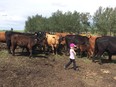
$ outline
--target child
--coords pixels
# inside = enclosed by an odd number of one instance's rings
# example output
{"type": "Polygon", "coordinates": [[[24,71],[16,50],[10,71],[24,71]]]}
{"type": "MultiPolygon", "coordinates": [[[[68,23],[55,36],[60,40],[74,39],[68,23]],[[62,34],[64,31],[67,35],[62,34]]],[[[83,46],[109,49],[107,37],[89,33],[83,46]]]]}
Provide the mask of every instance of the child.
{"type": "Polygon", "coordinates": [[[70,61],[64,66],[65,70],[71,63],[73,63],[73,67],[75,71],[76,69],[76,64],[75,60],[76,52],[74,51],[74,47],[76,47],[75,44],[71,43],[70,46],[70,57],[69,55],[70,61]]]}

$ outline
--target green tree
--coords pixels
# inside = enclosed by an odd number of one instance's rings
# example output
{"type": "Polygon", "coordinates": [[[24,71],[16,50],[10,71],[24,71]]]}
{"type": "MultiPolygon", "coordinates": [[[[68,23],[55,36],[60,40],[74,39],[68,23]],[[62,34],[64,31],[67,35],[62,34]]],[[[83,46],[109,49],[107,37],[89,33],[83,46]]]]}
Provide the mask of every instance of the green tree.
{"type": "Polygon", "coordinates": [[[90,24],[89,20],[91,16],[90,15],[89,13],[82,13],[80,14],[80,18],[81,22],[80,20],[81,24],[81,31],[86,32],[90,31],[89,30],[90,24]]]}
{"type": "Polygon", "coordinates": [[[115,31],[116,16],[116,10],[112,8],[106,7],[108,8],[104,8],[100,7],[99,8],[96,12],[93,17],[94,24],[96,27],[98,32],[103,35],[108,35],[110,33],[111,36],[111,33],[115,31]]]}
{"type": "Polygon", "coordinates": [[[28,19],[25,23],[25,31],[28,32],[26,31],[31,32],[41,31],[45,30],[46,25],[46,21],[47,19],[46,18],[41,16],[42,15],[35,15],[37,16],[28,17],[28,19]]]}

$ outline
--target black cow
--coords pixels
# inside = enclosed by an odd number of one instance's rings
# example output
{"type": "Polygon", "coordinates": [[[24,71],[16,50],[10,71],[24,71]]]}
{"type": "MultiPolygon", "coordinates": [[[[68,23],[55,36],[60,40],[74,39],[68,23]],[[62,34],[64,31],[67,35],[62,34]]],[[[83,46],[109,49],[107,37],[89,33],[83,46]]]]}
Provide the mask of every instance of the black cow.
{"type": "Polygon", "coordinates": [[[18,34],[13,34],[11,37],[11,43],[12,47],[11,45],[12,49],[12,55],[15,55],[15,50],[17,46],[28,48],[28,49],[30,53],[29,57],[33,56],[32,55],[32,51],[33,47],[39,44],[40,43],[40,39],[39,39],[35,36],[30,36],[18,34]]]}
{"type": "Polygon", "coordinates": [[[73,43],[79,47],[81,45],[89,45],[89,38],[85,36],[75,35],[68,35],[66,36],[65,37],[66,44],[67,50],[68,51],[69,51],[70,45],[70,43],[73,43]]]}
{"type": "Polygon", "coordinates": [[[115,55],[116,53],[116,37],[106,36],[101,37],[97,38],[95,42],[95,46],[93,58],[93,62],[95,62],[95,59],[98,58],[99,58],[99,64],[102,64],[102,59],[101,61],[102,58],[101,57],[105,51],[106,52],[107,52],[109,57],[109,61],[113,60],[112,59],[112,55],[115,55]]]}
{"type": "Polygon", "coordinates": [[[38,46],[44,53],[45,54],[46,53],[47,43],[46,32],[42,31],[39,31],[34,33],[37,33],[37,37],[40,38],[40,42],[38,46]]]}

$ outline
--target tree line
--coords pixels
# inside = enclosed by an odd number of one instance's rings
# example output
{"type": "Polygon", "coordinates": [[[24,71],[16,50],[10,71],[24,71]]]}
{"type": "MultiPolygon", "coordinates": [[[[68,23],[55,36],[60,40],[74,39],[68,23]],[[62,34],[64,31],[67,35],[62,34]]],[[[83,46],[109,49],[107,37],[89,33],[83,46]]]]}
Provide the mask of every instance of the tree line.
{"type": "Polygon", "coordinates": [[[69,11],[64,13],[61,11],[57,10],[56,12],[52,13],[52,16],[51,16],[47,18],[48,17],[43,17],[42,15],[38,15],[38,14],[34,16],[30,17],[30,15],[25,23],[25,32],[35,32],[39,31],[52,32],[70,32],[75,33],[86,32],[97,33],[103,35],[113,35],[111,34],[115,35],[116,31],[116,6],[115,8],[105,7],[107,8],[99,7],[97,11],[95,12],[93,16],[88,13],[81,13],[76,11],[72,12],[69,11]]]}

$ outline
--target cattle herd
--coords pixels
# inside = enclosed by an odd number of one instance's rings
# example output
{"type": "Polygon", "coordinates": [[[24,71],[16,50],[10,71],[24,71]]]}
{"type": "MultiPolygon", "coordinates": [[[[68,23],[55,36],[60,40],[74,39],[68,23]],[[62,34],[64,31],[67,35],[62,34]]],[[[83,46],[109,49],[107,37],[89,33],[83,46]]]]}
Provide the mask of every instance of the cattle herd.
{"type": "Polygon", "coordinates": [[[74,43],[76,46],[75,51],[76,49],[77,54],[81,57],[83,57],[83,53],[85,53],[90,60],[91,58],[94,63],[96,59],[99,60],[100,65],[102,62],[102,54],[103,56],[104,52],[107,52],[108,58],[110,62],[112,59],[112,55],[115,55],[116,53],[116,37],[112,36],[96,36],[92,35],[86,36],[72,34],[66,33],[58,33],[52,34],[40,31],[36,32],[32,34],[33,33],[24,33],[11,31],[7,31],[5,32],[0,32],[0,42],[6,43],[7,47],[8,53],[13,55],[14,57],[15,53],[15,50],[17,47],[18,46],[22,48],[22,53],[25,48],[29,54],[29,57],[32,57],[34,50],[38,48],[41,49],[43,53],[48,54],[46,53],[60,54],[64,53],[68,55],[70,46],[69,48],[70,43],[74,43]]]}

